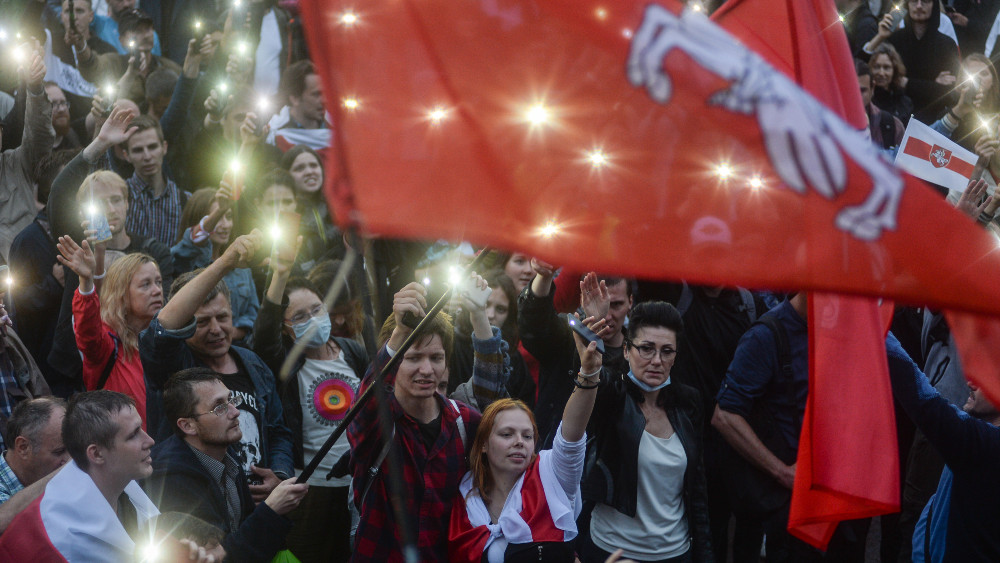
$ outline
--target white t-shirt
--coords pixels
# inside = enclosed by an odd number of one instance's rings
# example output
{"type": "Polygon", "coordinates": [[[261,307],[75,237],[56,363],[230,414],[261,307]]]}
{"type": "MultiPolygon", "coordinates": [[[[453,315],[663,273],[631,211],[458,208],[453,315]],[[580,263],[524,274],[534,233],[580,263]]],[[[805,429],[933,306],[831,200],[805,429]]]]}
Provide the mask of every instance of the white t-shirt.
{"type": "Polygon", "coordinates": [[[684,476],[688,461],[680,440],[676,433],[664,440],[644,431],[640,441],[638,457],[638,481],[636,517],[632,518],[605,504],[599,504],[593,509],[591,525],[592,538],[596,546],[608,552],[623,548],[625,558],[648,560],[666,559],[682,555],[691,547],[683,497],[684,476]]]}
{"type": "MultiPolygon", "coordinates": [[[[307,359],[298,373],[299,397],[302,410],[302,426],[304,459],[307,464],[319,450],[329,436],[338,426],[353,402],[361,383],[341,352],[336,360],[323,360],[307,359]]],[[[338,440],[323,459],[307,483],[314,486],[333,487],[346,487],[350,482],[350,476],[326,480],[326,475],[339,458],[350,448],[345,432],[338,440]]]]}
{"type": "Polygon", "coordinates": [[[262,19],[260,40],[255,53],[254,90],[259,94],[265,96],[274,96],[278,91],[281,75],[280,59],[282,46],[280,34],[274,10],[269,10],[262,19]]]}

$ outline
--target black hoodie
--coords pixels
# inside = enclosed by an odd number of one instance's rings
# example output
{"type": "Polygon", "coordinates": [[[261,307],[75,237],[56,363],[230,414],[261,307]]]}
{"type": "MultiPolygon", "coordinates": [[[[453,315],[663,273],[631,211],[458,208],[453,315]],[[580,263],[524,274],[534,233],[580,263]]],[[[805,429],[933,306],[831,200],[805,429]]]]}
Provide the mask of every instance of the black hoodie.
{"type": "Polygon", "coordinates": [[[941,17],[939,3],[935,1],[931,3],[932,11],[924,35],[918,39],[914,32],[914,25],[907,10],[905,17],[905,27],[897,30],[889,37],[889,41],[898,51],[907,70],[908,81],[905,92],[913,101],[915,117],[923,123],[930,124],[944,114],[949,92],[954,87],[938,84],[935,80],[941,72],[947,71],[958,77],[960,69],[960,62],[958,48],[954,41],[938,31],[941,17]]]}

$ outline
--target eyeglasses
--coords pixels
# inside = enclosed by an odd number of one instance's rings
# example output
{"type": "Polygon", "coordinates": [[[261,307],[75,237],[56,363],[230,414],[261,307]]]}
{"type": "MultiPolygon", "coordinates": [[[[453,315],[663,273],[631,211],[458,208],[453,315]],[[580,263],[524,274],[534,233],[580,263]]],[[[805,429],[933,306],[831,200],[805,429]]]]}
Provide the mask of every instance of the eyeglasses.
{"type": "Polygon", "coordinates": [[[69,108],[69,104],[67,101],[63,100],[59,100],[59,101],[52,102],[51,105],[53,109],[62,108],[69,108]]]}
{"type": "Polygon", "coordinates": [[[667,362],[676,354],[676,350],[669,347],[664,347],[658,350],[655,346],[647,343],[636,344],[628,341],[629,345],[636,349],[640,358],[647,361],[652,360],[657,353],[657,351],[662,362],[667,362]]]}
{"type": "Polygon", "coordinates": [[[238,407],[243,403],[243,399],[239,396],[235,395],[230,395],[226,402],[219,404],[210,411],[191,415],[187,418],[195,418],[209,414],[214,414],[219,417],[223,417],[227,414],[229,405],[236,407],[238,407]]]}
{"type": "Polygon", "coordinates": [[[308,312],[302,312],[298,313],[285,322],[286,325],[292,326],[302,323],[326,313],[325,309],[323,308],[322,304],[317,304],[308,312]]]}

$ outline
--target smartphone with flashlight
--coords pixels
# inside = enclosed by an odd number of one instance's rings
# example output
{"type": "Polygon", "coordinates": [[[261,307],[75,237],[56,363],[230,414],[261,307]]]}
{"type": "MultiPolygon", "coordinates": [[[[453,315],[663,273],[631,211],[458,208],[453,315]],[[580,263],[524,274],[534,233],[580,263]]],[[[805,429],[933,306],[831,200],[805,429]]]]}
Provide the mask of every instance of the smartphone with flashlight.
{"type": "Polygon", "coordinates": [[[275,238],[273,243],[275,252],[279,259],[283,261],[294,261],[296,256],[296,242],[300,227],[301,219],[301,215],[294,212],[281,212],[278,217],[277,226],[275,233],[275,238]]]}
{"type": "Polygon", "coordinates": [[[107,84],[101,91],[103,104],[102,107],[104,115],[110,115],[117,97],[117,90],[113,84],[107,84]]]}
{"type": "Polygon", "coordinates": [[[596,342],[597,346],[597,351],[603,354],[605,351],[604,341],[595,333],[586,326],[583,322],[572,315],[565,314],[564,316],[567,323],[571,330],[582,337],[588,342],[596,342]]]}
{"type": "Polygon", "coordinates": [[[253,120],[254,126],[254,137],[259,137],[263,135],[264,129],[267,124],[267,120],[266,120],[264,115],[257,115],[253,120]]]}
{"type": "Polygon", "coordinates": [[[894,31],[899,28],[900,24],[903,20],[904,14],[903,8],[899,6],[896,6],[891,10],[892,20],[891,30],[894,31]]]}
{"type": "Polygon", "coordinates": [[[112,235],[108,221],[105,214],[98,209],[96,205],[91,204],[87,210],[90,229],[95,231],[94,240],[93,242],[97,243],[106,242],[112,239],[112,235]]]}

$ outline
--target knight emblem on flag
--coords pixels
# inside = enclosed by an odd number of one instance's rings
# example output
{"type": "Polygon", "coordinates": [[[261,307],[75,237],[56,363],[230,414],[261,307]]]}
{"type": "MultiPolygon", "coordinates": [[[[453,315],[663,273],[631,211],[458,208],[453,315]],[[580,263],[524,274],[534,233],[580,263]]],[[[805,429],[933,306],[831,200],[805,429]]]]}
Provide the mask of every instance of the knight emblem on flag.
{"type": "Polygon", "coordinates": [[[934,167],[941,168],[947,167],[951,160],[952,155],[952,151],[946,149],[937,145],[934,145],[931,150],[929,160],[934,167]]]}

